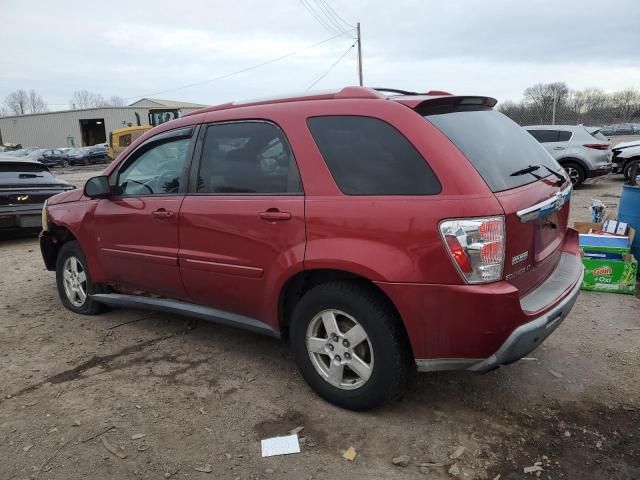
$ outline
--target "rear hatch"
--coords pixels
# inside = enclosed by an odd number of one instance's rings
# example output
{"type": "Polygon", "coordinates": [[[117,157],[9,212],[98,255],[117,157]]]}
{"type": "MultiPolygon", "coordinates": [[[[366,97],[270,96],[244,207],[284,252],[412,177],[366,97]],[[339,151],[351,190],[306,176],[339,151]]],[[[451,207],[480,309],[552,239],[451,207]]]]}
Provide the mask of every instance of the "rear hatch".
{"type": "Polygon", "coordinates": [[[445,96],[434,102],[423,102],[416,110],[451,140],[472,164],[498,199],[505,213],[506,239],[503,279],[518,287],[522,296],[537,286],[551,273],[558,263],[568,224],[569,204],[571,185],[560,166],[530,134],[507,117],[491,108],[495,101],[478,97],[454,97],[448,104],[445,96]]]}

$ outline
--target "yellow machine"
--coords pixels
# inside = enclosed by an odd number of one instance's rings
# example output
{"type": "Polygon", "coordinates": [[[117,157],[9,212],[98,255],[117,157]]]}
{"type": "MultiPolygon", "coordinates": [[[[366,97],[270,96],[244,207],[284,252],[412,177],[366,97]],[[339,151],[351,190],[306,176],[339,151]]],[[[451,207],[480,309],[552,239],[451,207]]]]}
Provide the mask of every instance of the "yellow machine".
{"type": "MultiPolygon", "coordinates": [[[[156,126],[166,122],[180,117],[180,111],[177,109],[168,109],[150,109],[148,114],[149,120],[149,125],[140,125],[134,126],[130,124],[126,127],[114,130],[109,135],[109,148],[107,154],[113,160],[133,142],[147,131],[156,126]]],[[[139,123],[139,116],[136,114],[139,123]]]]}
{"type": "Polygon", "coordinates": [[[150,125],[146,125],[142,126],[132,126],[114,130],[109,134],[109,143],[108,156],[112,159],[114,159],[123,151],[135,140],[141,136],[147,131],[154,127],[150,125]]]}

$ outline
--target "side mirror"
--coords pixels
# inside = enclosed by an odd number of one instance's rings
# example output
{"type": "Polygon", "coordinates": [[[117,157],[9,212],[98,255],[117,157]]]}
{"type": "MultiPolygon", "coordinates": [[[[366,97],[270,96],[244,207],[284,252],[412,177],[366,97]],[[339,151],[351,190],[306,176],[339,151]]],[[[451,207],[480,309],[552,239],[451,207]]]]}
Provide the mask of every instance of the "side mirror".
{"type": "Polygon", "coordinates": [[[108,180],[108,176],[96,176],[89,179],[86,183],[84,187],[84,195],[85,195],[91,198],[101,198],[108,197],[111,193],[111,189],[108,180]]]}

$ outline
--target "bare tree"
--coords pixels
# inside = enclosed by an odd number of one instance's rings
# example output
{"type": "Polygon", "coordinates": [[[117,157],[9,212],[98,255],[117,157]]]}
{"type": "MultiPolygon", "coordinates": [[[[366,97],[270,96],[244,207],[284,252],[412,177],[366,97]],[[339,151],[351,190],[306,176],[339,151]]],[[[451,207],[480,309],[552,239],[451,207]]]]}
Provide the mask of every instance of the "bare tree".
{"type": "Polygon", "coordinates": [[[122,97],[118,96],[111,96],[108,101],[111,106],[125,106],[125,101],[122,97]]]}
{"type": "Polygon", "coordinates": [[[569,93],[568,86],[563,82],[556,82],[546,84],[540,83],[528,88],[524,91],[524,95],[526,103],[533,107],[538,114],[540,122],[543,123],[551,119],[553,109],[555,104],[556,108],[563,105],[569,93]]]}
{"type": "Polygon", "coordinates": [[[602,89],[593,87],[583,90],[585,105],[584,107],[586,111],[600,111],[607,107],[606,106],[608,101],[607,95],[602,89]]]}
{"type": "Polygon", "coordinates": [[[612,105],[618,113],[620,119],[624,121],[630,120],[637,114],[640,109],[640,92],[632,88],[628,88],[621,91],[616,92],[612,95],[611,100],[612,105]]]}
{"type": "Polygon", "coordinates": [[[110,97],[109,100],[105,99],[101,94],[92,92],[85,90],[74,91],[70,103],[73,109],[82,108],[92,108],[114,106],[123,106],[125,103],[121,97],[115,96],[110,97]]]}
{"type": "Polygon", "coordinates": [[[74,92],[70,101],[72,108],[75,109],[90,108],[94,106],[94,94],[86,90],[73,91],[74,92]]]}
{"type": "Polygon", "coordinates": [[[5,105],[13,115],[23,115],[28,112],[29,96],[26,90],[21,89],[11,93],[5,98],[4,103],[5,105]]]}
{"type": "Polygon", "coordinates": [[[29,109],[29,113],[40,113],[48,111],[47,105],[43,98],[32,88],[29,92],[28,105],[29,109]]]}
{"type": "Polygon", "coordinates": [[[8,108],[5,107],[0,105],[0,117],[9,116],[11,113],[8,108]]]}

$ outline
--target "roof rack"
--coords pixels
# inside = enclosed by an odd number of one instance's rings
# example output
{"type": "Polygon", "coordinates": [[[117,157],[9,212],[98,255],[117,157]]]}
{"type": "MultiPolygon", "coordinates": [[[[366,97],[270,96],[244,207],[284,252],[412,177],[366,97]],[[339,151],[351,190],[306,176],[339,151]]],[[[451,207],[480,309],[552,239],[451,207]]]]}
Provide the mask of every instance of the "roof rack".
{"type": "Polygon", "coordinates": [[[385,99],[385,96],[368,87],[353,86],[349,86],[338,90],[320,92],[316,91],[300,93],[291,95],[268,98],[256,99],[245,101],[236,101],[201,109],[186,113],[182,116],[190,116],[210,112],[234,108],[252,106],[300,101],[359,98],[366,99],[385,99]]]}

